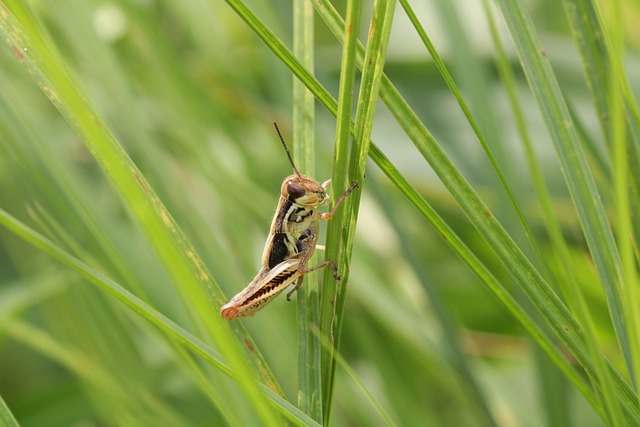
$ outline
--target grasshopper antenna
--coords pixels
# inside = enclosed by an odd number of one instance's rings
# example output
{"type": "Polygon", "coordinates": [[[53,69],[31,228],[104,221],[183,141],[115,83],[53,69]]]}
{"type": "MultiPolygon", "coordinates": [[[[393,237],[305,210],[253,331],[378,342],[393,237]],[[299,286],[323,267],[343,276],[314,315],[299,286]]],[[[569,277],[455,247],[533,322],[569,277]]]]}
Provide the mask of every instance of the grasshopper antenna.
{"type": "Polygon", "coordinates": [[[275,128],[284,148],[295,173],[299,176],[301,176],[301,175],[295,165],[290,152],[280,131],[276,122],[274,121],[273,123],[275,128]]]}

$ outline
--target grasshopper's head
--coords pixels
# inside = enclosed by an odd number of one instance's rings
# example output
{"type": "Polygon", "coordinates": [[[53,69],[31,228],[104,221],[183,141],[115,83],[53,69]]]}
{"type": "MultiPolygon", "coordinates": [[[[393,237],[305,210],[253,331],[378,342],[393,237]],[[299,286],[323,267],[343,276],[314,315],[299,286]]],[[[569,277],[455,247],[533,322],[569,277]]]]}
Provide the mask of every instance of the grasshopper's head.
{"type": "Polygon", "coordinates": [[[316,207],[317,206],[326,204],[329,200],[326,190],[331,180],[329,180],[322,184],[311,178],[303,175],[295,174],[285,178],[281,187],[281,193],[283,197],[291,202],[299,205],[316,207]]]}
{"type": "Polygon", "coordinates": [[[327,187],[330,183],[330,179],[322,184],[311,178],[300,174],[294,163],[290,152],[280,132],[276,123],[274,122],[275,128],[279,136],[283,146],[295,173],[285,178],[281,187],[281,195],[286,199],[293,203],[304,206],[315,207],[326,204],[330,199],[326,192],[327,187]]]}

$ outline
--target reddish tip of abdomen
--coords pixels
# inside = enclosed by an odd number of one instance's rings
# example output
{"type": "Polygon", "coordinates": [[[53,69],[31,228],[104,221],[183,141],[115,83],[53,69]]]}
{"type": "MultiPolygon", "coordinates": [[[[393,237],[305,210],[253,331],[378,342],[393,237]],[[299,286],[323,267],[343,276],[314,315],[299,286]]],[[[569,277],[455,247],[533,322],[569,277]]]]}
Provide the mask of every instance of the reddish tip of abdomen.
{"type": "Polygon", "coordinates": [[[221,316],[227,320],[231,320],[235,319],[238,315],[238,308],[234,306],[225,305],[221,307],[220,312],[221,316]]]}

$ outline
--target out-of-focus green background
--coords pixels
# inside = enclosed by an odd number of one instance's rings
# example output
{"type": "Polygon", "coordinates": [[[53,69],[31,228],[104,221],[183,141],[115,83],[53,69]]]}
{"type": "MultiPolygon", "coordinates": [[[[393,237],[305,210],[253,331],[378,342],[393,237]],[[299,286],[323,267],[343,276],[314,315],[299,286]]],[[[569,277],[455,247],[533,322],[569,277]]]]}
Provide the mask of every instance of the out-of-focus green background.
{"type": "MultiPolygon", "coordinates": [[[[64,67],[171,214],[227,298],[241,290],[256,273],[283,177],[292,171],[271,124],[276,120],[291,145],[293,74],[223,0],[87,0],[3,1],[27,33],[55,52],[53,62],[64,67]]],[[[397,425],[436,426],[599,426],[611,423],[571,384],[440,235],[374,163],[368,163],[350,268],[340,352],[347,365],[397,425]]],[[[3,227],[0,231],[0,396],[22,426],[246,425],[260,422],[242,410],[253,402],[215,368],[186,352],[112,297],[101,292],[69,269],[3,227]]],[[[164,264],[131,212],[136,208],[117,191],[81,140],[26,71],[18,53],[5,44],[0,51],[0,208],[51,239],[59,247],[151,304],[155,309],[198,336],[199,331],[164,264]]],[[[501,73],[482,1],[410,1],[470,108],[531,228],[526,235],[483,149],[402,8],[397,6],[386,58],[385,73],[504,228],[560,296],[562,263],[547,233],[546,222],[501,73]],[[539,258],[527,239],[536,241],[539,258]]],[[[620,372],[626,372],[603,291],[545,123],[529,89],[498,7],[490,4],[512,70],[529,137],[548,189],[578,288],[585,299],[599,348],[620,372]]],[[[544,0],[525,2],[573,117],[611,225],[618,220],[610,150],[606,149],[564,6],[574,3],[544,0]]],[[[482,238],[387,108],[379,102],[373,125],[372,140],[536,322],[546,325],[486,239],[482,238]]],[[[297,305],[281,296],[243,323],[290,402],[298,400],[297,305]]],[[[339,426],[385,425],[384,419],[339,364],[337,369],[331,425],[339,426]]],[[[341,63],[341,47],[319,17],[315,19],[315,77],[337,97],[341,63]]],[[[315,125],[316,178],[322,182],[332,176],[335,118],[316,104],[315,125]]],[[[290,1],[252,0],[245,3],[288,46],[292,45],[292,6],[290,1]]],[[[636,2],[614,2],[625,10],[625,62],[631,90],[637,89],[639,10],[636,2]]],[[[366,44],[372,5],[364,1],[360,39],[366,44]]],[[[345,1],[333,4],[344,17],[345,1]]],[[[569,363],[583,373],[569,354],[569,363]]]]}

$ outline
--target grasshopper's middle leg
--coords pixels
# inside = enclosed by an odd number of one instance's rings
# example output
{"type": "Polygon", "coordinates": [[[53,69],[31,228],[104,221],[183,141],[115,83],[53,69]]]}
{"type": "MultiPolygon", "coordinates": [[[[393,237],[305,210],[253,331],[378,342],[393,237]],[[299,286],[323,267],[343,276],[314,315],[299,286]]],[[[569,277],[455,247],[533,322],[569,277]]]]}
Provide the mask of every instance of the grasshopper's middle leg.
{"type": "Polygon", "coordinates": [[[305,243],[308,245],[307,250],[302,253],[300,260],[298,271],[300,276],[297,280],[295,285],[292,290],[288,292],[286,296],[289,302],[291,296],[301,285],[305,274],[326,267],[331,266],[333,270],[333,275],[336,280],[340,280],[336,265],[331,261],[325,261],[311,267],[307,268],[307,264],[313,254],[316,244],[316,236],[312,235],[305,243]]]}

